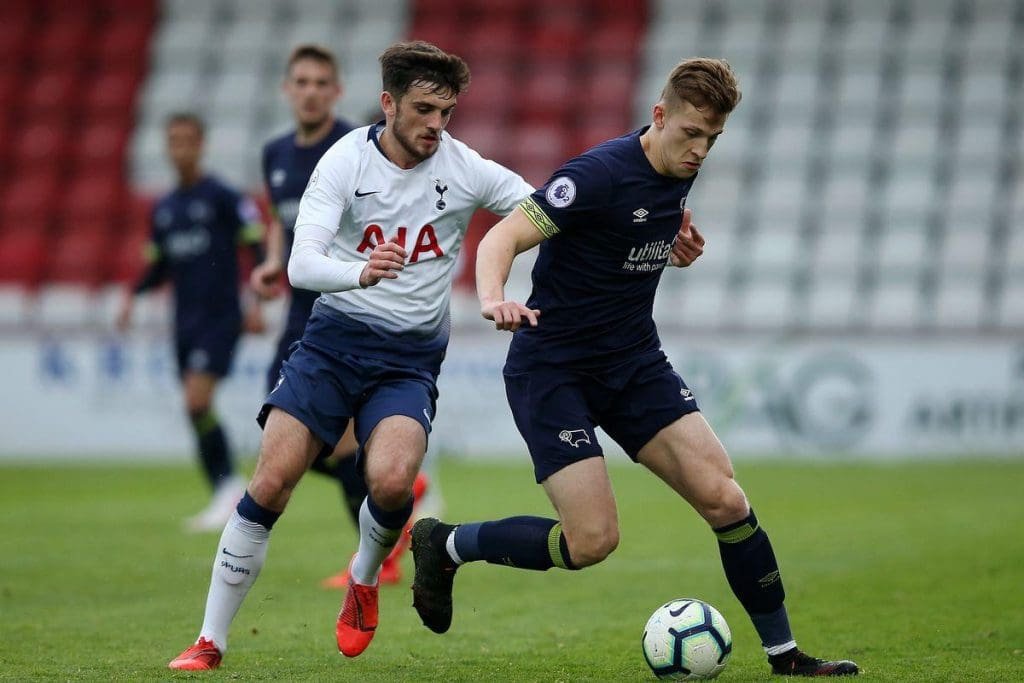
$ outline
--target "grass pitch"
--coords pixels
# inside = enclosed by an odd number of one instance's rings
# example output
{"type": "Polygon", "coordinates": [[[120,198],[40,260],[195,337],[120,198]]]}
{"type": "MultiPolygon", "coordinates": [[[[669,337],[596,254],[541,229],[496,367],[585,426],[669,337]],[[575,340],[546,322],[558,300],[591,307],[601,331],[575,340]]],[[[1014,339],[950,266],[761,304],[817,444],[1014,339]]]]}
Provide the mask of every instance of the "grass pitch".
{"type": "MultiPolygon", "coordinates": [[[[581,572],[527,572],[486,565],[464,567],[456,581],[454,624],[450,633],[440,637],[423,628],[410,604],[411,558],[407,558],[404,585],[382,589],[381,622],[375,641],[363,656],[349,661],[336,653],[332,626],[343,595],[319,588],[319,579],[342,568],[355,546],[355,532],[338,504],[337,489],[317,475],[307,476],[273,534],[267,565],[235,621],[229,651],[220,671],[195,676],[168,671],[165,664],[195,638],[201,619],[217,535],[191,536],[181,532],[181,520],[206,502],[202,483],[190,466],[62,465],[0,467],[0,679],[122,680],[231,679],[385,681],[653,681],[639,650],[640,631],[653,608],[673,597],[699,597],[719,607],[734,633],[734,654],[720,681],[770,680],[755,632],[724,581],[713,536],[693,513],[641,467],[612,466],[622,528],[622,544],[607,562],[581,572]]],[[[774,545],[782,568],[794,630],[802,647],[814,655],[855,658],[864,671],[863,680],[926,681],[1020,681],[1024,673],[1024,463],[971,461],[890,465],[739,462],[736,471],[774,545]]],[[[551,512],[526,463],[497,465],[447,461],[440,467],[448,520],[464,520],[551,512]]]]}

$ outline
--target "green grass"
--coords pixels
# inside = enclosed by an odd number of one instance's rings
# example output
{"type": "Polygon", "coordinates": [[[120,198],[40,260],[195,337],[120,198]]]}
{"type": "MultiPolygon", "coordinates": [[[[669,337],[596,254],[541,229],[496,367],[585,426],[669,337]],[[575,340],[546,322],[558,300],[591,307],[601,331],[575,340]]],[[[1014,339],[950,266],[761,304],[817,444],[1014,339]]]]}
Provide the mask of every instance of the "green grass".
{"type": "MultiPolygon", "coordinates": [[[[622,524],[622,545],[607,562],[582,572],[524,572],[484,564],[463,568],[456,583],[456,612],[452,631],[441,637],[426,631],[412,609],[408,584],[382,590],[382,623],[371,649],[350,661],[336,654],[332,629],[342,594],[319,589],[319,579],[341,568],[354,548],[355,534],[339,507],[335,488],[315,474],[305,480],[275,531],[264,571],[236,619],[229,652],[221,671],[191,678],[295,680],[409,681],[652,681],[639,649],[642,624],[658,604],[677,596],[701,597],[719,607],[735,635],[734,653],[721,681],[769,680],[755,632],[724,581],[714,540],[697,517],[640,467],[612,468],[622,524]]],[[[780,557],[795,634],[810,653],[854,658],[864,668],[864,680],[929,681],[1020,681],[1024,672],[1024,463],[966,461],[891,465],[740,462],[736,469],[780,557]]],[[[0,678],[83,680],[190,678],[164,669],[167,662],[194,638],[200,624],[216,537],[183,535],[179,522],[205,502],[199,477],[187,466],[62,465],[0,467],[0,678]]],[[[449,519],[466,520],[528,513],[549,514],[547,502],[526,466],[444,462],[441,474],[449,519]]]]}

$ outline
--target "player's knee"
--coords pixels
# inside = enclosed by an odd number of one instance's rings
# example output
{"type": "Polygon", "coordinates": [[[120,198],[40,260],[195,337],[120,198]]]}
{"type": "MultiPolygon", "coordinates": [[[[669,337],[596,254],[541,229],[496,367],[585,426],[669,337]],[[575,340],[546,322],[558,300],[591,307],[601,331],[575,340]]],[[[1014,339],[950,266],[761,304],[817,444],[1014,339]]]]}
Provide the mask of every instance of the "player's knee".
{"type": "Polygon", "coordinates": [[[369,492],[375,503],[382,508],[388,510],[397,510],[406,504],[412,495],[411,481],[401,469],[397,468],[384,472],[379,472],[367,483],[369,492]]]}
{"type": "Polygon", "coordinates": [[[192,396],[186,395],[185,400],[185,407],[191,421],[195,422],[204,418],[211,410],[211,403],[208,396],[192,396]]]}
{"type": "Polygon", "coordinates": [[[729,477],[724,479],[710,491],[708,496],[703,500],[699,512],[712,527],[721,527],[745,519],[749,513],[749,503],[743,491],[733,478],[729,477]]]}
{"type": "Polygon", "coordinates": [[[596,525],[583,529],[577,530],[566,538],[573,564],[578,568],[594,565],[604,560],[617,548],[619,541],[619,530],[616,523],[604,525],[596,525]]]}

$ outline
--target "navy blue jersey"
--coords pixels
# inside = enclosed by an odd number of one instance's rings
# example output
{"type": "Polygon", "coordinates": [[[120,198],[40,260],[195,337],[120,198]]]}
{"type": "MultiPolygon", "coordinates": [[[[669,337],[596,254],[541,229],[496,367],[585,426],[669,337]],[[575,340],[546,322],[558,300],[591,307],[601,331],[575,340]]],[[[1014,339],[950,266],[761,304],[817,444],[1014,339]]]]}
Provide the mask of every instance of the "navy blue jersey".
{"type": "Polygon", "coordinates": [[[640,140],[642,129],[601,144],[564,164],[548,182],[519,206],[547,239],[542,241],[532,274],[533,289],[527,305],[542,311],[536,328],[525,326],[514,334],[507,361],[511,368],[527,368],[538,363],[585,369],[625,362],[646,353],[657,352],[661,347],[652,315],[655,292],[681,223],[681,212],[694,179],[678,179],[658,174],[645,156],[640,140]]]}
{"type": "Polygon", "coordinates": [[[294,239],[294,225],[298,212],[300,200],[315,166],[326,151],[338,140],[354,128],[346,122],[338,119],[325,138],[314,145],[306,147],[296,144],[294,130],[268,142],[263,148],[262,161],[262,171],[273,212],[283,229],[284,248],[282,256],[283,262],[287,263],[294,239]]]}
{"type": "Polygon", "coordinates": [[[191,187],[179,187],[157,202],[153,210],[150,256],[165,265],[173,284],[175,297],[175,323],[179,335],[194,331],[228,316],[240,318],[238,245],[242,243],[258,242],[263,236],[256,203],[211,176],[205,176],[191,187]]]}

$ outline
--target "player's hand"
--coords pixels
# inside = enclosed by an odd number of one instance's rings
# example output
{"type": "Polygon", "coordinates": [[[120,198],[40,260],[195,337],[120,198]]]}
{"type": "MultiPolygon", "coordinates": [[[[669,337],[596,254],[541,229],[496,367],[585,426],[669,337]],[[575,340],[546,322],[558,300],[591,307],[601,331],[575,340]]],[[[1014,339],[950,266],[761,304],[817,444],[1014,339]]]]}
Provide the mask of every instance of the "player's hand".
{"type": "Polygon", "coordinates": [[[531,309],[524,305],[514,301],[501,301],[493,303],[482,305],[481,314],[485,319],[493,321],[497,330],[517,331],[526,320],[531,327],[536,327],[541,311],[537,309],[531,309]]]}
{"type": "Polygon", "coordinates": [[[260,306],[256,305],[251,305],[245,311],[243,321],[243,331],[249,334],[263,334],[266,330],[266,323],[260,306]]]}
{"type": "Polygon", "coordinates": [[[250,275],[250,288],[262,299],[267,300],[276,298],[281,294],[281,290],[277,285],[280,280],[283,269],[279,262],[265,261],[254,267],[250,275]]]}
{"type": "Polygon", "coordinates": [[[132,294],[127,291],[121,300],[115,320],[116,329],[120,332],[126,332],[130,327],[133,315],[134,304],[132,294]]]}
{"type": "Polygon", "coordinates": [[[670,264],[676,267],[686,267],[692,264],[703,252],[705,240],[691,220],[692,212],[687,208],[683,210],[682,222],[679,230],[673,241],[672,248],[669,258],[670,264]]]}
{"type": "Polygon", "coordinates": [[[403,270],[407,254],[406,250],[394,241],[391,241],[377,245],[371,253],[368,262],[359,276],[359,285],[364,288],[376,285],[383,279],[396,279],[399,271],[403,270]]]}

